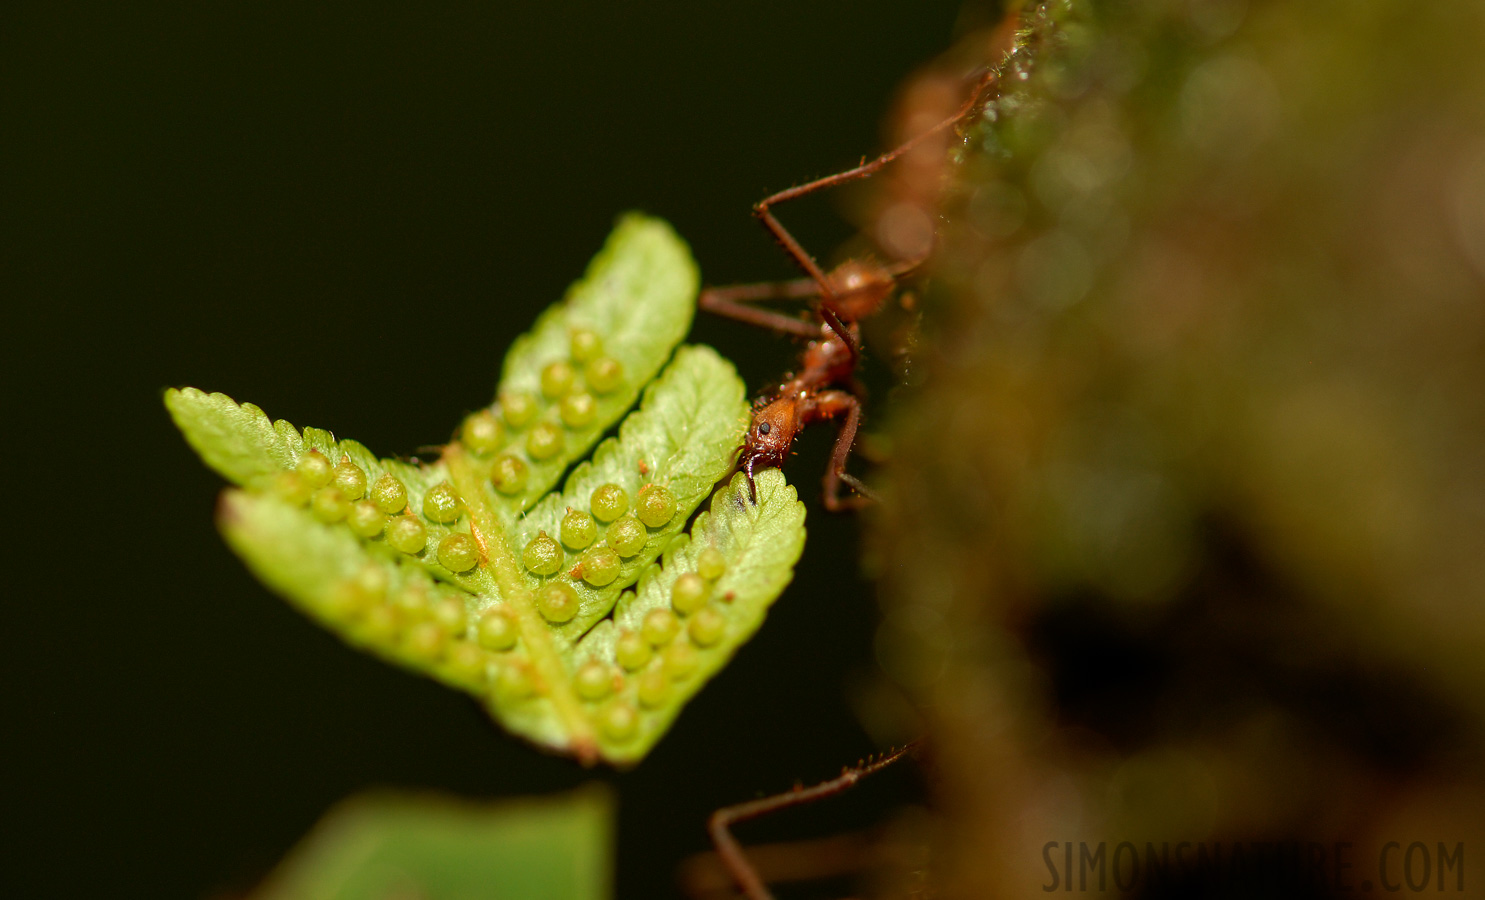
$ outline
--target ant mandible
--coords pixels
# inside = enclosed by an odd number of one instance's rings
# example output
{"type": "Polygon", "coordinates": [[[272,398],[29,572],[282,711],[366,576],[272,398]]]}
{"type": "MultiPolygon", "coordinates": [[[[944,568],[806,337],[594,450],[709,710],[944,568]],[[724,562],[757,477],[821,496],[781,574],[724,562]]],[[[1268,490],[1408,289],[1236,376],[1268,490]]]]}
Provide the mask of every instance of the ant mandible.
{"type": "Polygon", "coordinates": [[[781,466],[800,430],[811,422],[843,418],[824,480],[824,505],[832,512],[855,508],[876,499],[863,483],[844,470],[861,420],[860,388],[852,378],[861,356],[858,322],[874,314],[896,287],[898,279],[918,268],[927,257],[890,265],[862,259],[846,260],[827,274],[773,214],[773,205],[869,176],[924,142],[967,118],[994,77],[993,71],[981,75],[964,104],[949,118],[868,163],[767,196],[755,204],[752,211],[808,278],[793,281],[708,288],[702,292],[697,303],[703,309],[747,323],[810,339],[800,356],[800,367],[775,388],[757,398],[739,464],[749,481],[751,498],[756,504],[755,470],[781,466]],[[760,301],[815,298],[816,322],[748,305],[760,301]],[[841,498],[840,484],[851,486],[857,496],[841,498]]]}

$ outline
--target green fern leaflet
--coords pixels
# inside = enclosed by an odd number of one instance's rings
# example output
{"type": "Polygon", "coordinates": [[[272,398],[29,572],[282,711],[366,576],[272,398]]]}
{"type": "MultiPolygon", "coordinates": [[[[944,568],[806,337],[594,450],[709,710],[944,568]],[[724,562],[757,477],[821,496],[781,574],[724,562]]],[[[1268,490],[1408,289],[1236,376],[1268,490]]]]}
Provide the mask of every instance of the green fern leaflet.
{"type": "Polygon", "coordinates": [[[167,391],[165,402],[178,427],[206,463],[236,485],[222,497],[218,522],[228,543],[264,582],[352,644],[475,695],[507,729],[553,751],[622,765],[637,762],[664,733],[684,705],[754,631],[790,578],[804,542],[803,506],[777,469],[758,477],[758,504],[750,503],[741,475],[712,491],[732,469],[750,418],[743,385],[731,364],[706,346],[677,346],[689,328],[698,278],[690,253],[664,222],[631,214],[623,218],[585,275],[508,353],[494,404],[469,416],[437,461],[424,463],[378,458],[358,443],[271,419],[257,407],[191,388],[167,391]],[[710,509],[685,525],[710,495],[710,509]],[[597,442],[617,422],[618,435],[597,442]]]}

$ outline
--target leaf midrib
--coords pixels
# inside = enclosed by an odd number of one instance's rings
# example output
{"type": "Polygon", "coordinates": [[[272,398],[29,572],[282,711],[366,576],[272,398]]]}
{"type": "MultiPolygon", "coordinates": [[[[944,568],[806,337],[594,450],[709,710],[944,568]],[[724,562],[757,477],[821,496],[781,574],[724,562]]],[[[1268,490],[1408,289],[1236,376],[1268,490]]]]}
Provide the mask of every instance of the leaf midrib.
{"type": "Polygon", "coordinates": [[[495,593],[502,597],[516,614],[520,634],[540,681],[548,690],[548,696],[570,735],[570,750],[585,766],[597,762],[599,750],[589,719],[573,689],[552,631],[536,607],[534,595],[524,584],[520,566],[506,540],[506,533],[486,498],[482,484],[462,446],[456,442],[448,445],[443,455],[453,485],[466,504],[472,534],[486,563],[473,580],[480,584],[484,593],[495,593]]]}

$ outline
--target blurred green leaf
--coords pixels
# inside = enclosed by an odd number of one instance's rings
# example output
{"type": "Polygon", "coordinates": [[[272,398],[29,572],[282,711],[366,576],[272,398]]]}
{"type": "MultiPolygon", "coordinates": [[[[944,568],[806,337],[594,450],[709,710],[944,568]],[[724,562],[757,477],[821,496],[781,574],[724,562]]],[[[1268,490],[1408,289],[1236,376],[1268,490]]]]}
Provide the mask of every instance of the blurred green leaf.
{"type": "Polygon", "coordinates": [[[611,896],[613,837],[613,802],[610,792],[598,784],[565,795],[480,803],[428,795],[370,794],[346,800],[329,812],[253,894],[254,900],[387,900],[413,897],[423,900],[602,900],[611,896]]]}

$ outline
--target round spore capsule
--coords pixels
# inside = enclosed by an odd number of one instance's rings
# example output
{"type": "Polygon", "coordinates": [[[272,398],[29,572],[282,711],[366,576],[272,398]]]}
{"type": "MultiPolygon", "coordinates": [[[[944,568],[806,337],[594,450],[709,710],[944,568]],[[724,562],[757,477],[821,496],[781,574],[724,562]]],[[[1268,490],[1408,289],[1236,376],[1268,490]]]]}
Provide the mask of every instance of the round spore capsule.
{"type": "Polygon", "coordinates": [[[390,583],[390,578],[385,568],[381,565],[373,563],[367,563],[350,579],[356,588],[370,598],[378,602],[385,599],[390,583]]]}
{"type": "Polygon", "coordinates": [[[438,625],[450,634],[463,634],[467,626],[467,613],[464,602],[454,597],[446,596],[432,603],[431,608],[431,617],[438,625]]]}
{"type": "Polygon", "coordinates": [[[535,692],[535,683],[528,666],[520,662],[511,662],[500,667],[495,682],[495,691],[500,698],[507,701],[517,701],[531,697],[535,692]]]}
{"type": "Polygon", "coordinates": [[[565,435],[561,428],[554,423],[544,421],[534,426],[527,436],[526,445],[527,451],[533,459],[544,460],[554,457],[562,451],[565,440],[565,435]]]}
{"type": "Polygon", "coordinates": [[[540,375],[540,387],[543,395],[552,399],[557,399],[571,391],[575,383],[577,373],[570,363],[563,361],[555,361],[544,366],[540,375]]]}
{"type": "Polygon", "coordinates": [[[465,511],[462,498],[457,491],[447,480],[436,485],[424,494],[422,505],[423,516],[432,521],[444,524],[450,524],[457,521],[465,511]]]}
{"type": "Polygon", "coordinates": [[[279,498],[292,505],[302,507],[310,501],[313,490],[307,481],[297,471],[281,471],[275,477],[272,484],[272,491],[279,498]]]}
{"type": "Polygon", "coordinates": [[[315,492],[311,500],[311,510],[315,517],[324,523],[333,523],[341,521],[346,517],[350,510],[350,503],[340,491],[331,485],[319,489],[315,492]]]}
{"type": "Polygon", "coordinates": [[[495,458],[492,466],[490,480],[497,492],[506,495],[514,495],[524,490],[528,479],[529,469],[526,463],[518,457],[510,454],[503,454],[495,458]]]}
{"type": "Polygon", "coordinates": [[[333,467],[327,458],[318,450],[312,450],[300,456],[296,465],[296,472],[313,488],[320,488],[329,483],[333,474],[333,467]]]}
{"type": "Polygon", "coordinates": [[[457,532],[446,536],[440,541],[437,552],[439,563],[452,572],[463,573],[475,567],[479,557],[477,544],[469,535],[457,532]]]}
{"type": "Polygon", "coordinates": [[[389,474],[384,474],[372,485],[369,499],[380,509],[389,515],[401,512],[407,507],[407,494],[405,486],[398,478],[389,474]]]}
{"type": "Polygon", "coordinates": [[[594,547],[584,552],[580,559],[581,577],[590,584],[596,587],[601,587],[611,583],[617,576],[621,567],[621,559],[615,551],[606,547],[594,547]]]}
{"type": "Polygon", "coordinates": [[[355,633],[358,638],[371,644],[386,645],[393,641],[402,626],[396,609],[386,605],[376,605],[367,610],[361,619],[355,633]]]}
{"type": "Polygon", "coordinates": [[[539,576],[546,576],[554,574],[561,568],[564,556],[560,545],[543,531],[538,536],[529,541],[523,551],[522,560],[527,569],[539,576]]]}
{"type": "Polygon", "coordinates": [[[621,633],[615,642],[615,660],[620,666],[629,671],[636,671],[645,666],[651,658],[653,653],[651,646],[639,633],[625,630],[621,633]]]}
{"type": "Polygon", "coordinates": [[[670,642],[676,635],[679,630],[680,624],[675,614],[668,609],[662,608],[657,608],[649,611],[644,618],[641,627],[641,633],[646,641],[655,646],[661,646],[670,642]]]}
{"type": "Polygon", "coordinates": [[[701,609],[693,616],[688,624],[688,629],[691,639],[699,646],[708,647],[717,643],[725,634],[727,622],[725,616],[714,607],[708,606],[701,609]]]}
{"type": "Polygon", "coordinates": [[[581,510],[569,508],[561,521],[560,530],[561,540],[563,544],[576,550],[582,550],[591,545],[597,536],[597,527],[592,518],[589,514],[581,510]]]}
{"type": "Polygon", "coordinates": [[[646,484],[639,492],[636,499],[636,516],[649,528],[659,528],[669,523],[676,513],[677,505],[672,493],[665,486],[654,484],[646,484]]]}
{"type": "Polygon", "coordinates": [[[611,357],[601,356],[588,362],[585,368],[585,375],[589,386],[595,393],[602,394],[611,393],[621,385],[623,380],[623,368],[621,362],[611,357]]]}
{"type": "Polygon", "coordinates": [[[675,611],[683,615],[689,615],[704,606],[710,593],[710,586],[699,574],[688,572],[678,577],[672,588],[671,603],[675,611]]]}
{"type": "Polygon", "coordinates": [[[506,424],[513,428],[522,428],[533,420],[538,411],[538,402],[531,394],[523,391],[514,391],[501,396],[499,403],[506,424]]]}
{"type": "Polygon", "coordinates": [[[512,617],[502,609],[490,609],[481,616],[476,629],[476,636],[480,645],[492,651],[507,651],[515,647],[518,637],[518,629],[512,617]]]}
{"type": "Polygon", "coordinates": [[[336,584],[332,587],[325,602],[325,609],[333,617],[344,620],[354,619],[371,608],[375,603],[375,599],[357,585],[354,579],[347,579],[336,584]]]}
{"type": "Polygon", "coordinates": [[[637,694],[641,705],[650,708],[655,708],[663,705],[668,698],[669,690],[665,672],[658,668],[645,671],[639,678],[637,694]]]}
{"type": "Polygon", "coordinates": [[[456,490],[447,482],[441,482],[429,490],[424,496],[422,506],[423,515],[431,521],[446,524],[457,521],[462,513],[462,502],[456,490]]]}
{"type": "Polygon", "coordinates": [[[614,742],[623,742],[633,739],[638,730],[639,718],[632,706],[619,700],[604,708],[600,718],[600,727],[605,737],[614,742]]]}
{"type": "Polygon", "coordinates": [[[648,530],[635,516],[625,515],[614,521],[608,528],[607,541],[610,547],[622,557],[626,558],[634,556],[644,548],[648,540],[648,530]]]}
{"type": "Polygon", "coordinates": [[[607,483],[594,490],[590,502],[590,507],[595,518],[602,522],[611,522],[623,515],[628,510],[629,500],[627,493],[621,486],[613,483],[607,483]]]}
{"type": "Polygon", "coordinates": [[[538,610],[547,621],[557,625],[571,620],[577,613],[579,606],[579,599],[575,590],[569,585],[560,582],[550,584],[538,591],[536,598],[538,610]]]}
{"type": "Polygon", "coordinates": [[[726,560],[722,553],[714,547],[708,546],[699,553],[697,564],[697,571],[705,580],[714,581],[722,576],[726,570],[726,560]]]}
{"type": "Polygon", "coordinates": [[[395,549],[407,554],[417,554],[423,550],[427,541],[427,531],[423,523],[412,515],[403,515],[393,519],[386,528],[386,542],[395,549]]]}
{"type": "Polygon", "coordinates": [[[695,646],[689,642],[679,641],[667,646],[662,657],[662,668],[665,674],[672,680],[681,680],[695,671],[699,662],[699,654],[695,646]]]}
{"type": "Polygon", "coordinates": [[[571,428],[582,428],[593,422],[597,412],[597,404],[592,394],[585,392],[575,392],[563,397],[560,404],[560,415],[564,424],[571,428]]]}
{"type": "Polygon", "coordinates": [[[570,351],[573,359],[580,363],[585,363],[597,357],[602,351],[602,339],[596,332],[585,328],[574,328],[570,335],[570,351]]]}
{"type": "Polygon", "coordinates": [[[332,485],[340,490],[347,499],[353,501],[358,500],[365,494],[367,483],[365,472],[356,464],[346,459],[335,467],[332,478],[332,485]]]}
{"type": "Polygon", "coordinates": [[[353,532],[364,538],[374,538],[383,532],[386,520],[386,515],[377,506],[374,502],[363,500],[353,505],[347,517],[347,523],[353,532]]]}
{"type": "Polygon", "coordinates": [[[504,429],[499,420],[488,410],[482,410],[472,414],[466,418],[461,429],[461,438],[464,445],[477,455],[486,455],[498,449],[504,440],[504,429]]]}
{"type": "Polygon", "coordinates": [[[487,665],[487,656],[478,646],[466,641],[454,641],[450,645],[446,654],[446,662],[453,674],[467,683],[479,684],[484,681],[487,665]]]}
{"type": "Polygon", "coordinates": [[[432,609],[427,589],[423,584],[415,582],[405,586],[392,597],[392,604],[407,622],[423,621],[431,618],[432,609]]]}
{"type": "Polygon", "coordinates": [[[404,645],[409,652],[422,659],[432,661],[441,657],[448,643],[448,636],[435,622],[425,621],[412,626],[405,634],[404,645]]]}
{"type": "Polygon", "coordinates": [[[590,660],[579,667],[574,676],[574,686],[579,696],[591,702],[601,700],[611,692],[613,687],[613,674],[608,665],[595,660],[590,660]]]}

